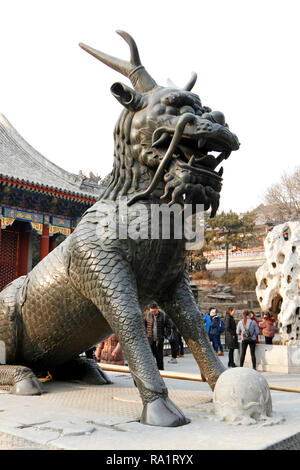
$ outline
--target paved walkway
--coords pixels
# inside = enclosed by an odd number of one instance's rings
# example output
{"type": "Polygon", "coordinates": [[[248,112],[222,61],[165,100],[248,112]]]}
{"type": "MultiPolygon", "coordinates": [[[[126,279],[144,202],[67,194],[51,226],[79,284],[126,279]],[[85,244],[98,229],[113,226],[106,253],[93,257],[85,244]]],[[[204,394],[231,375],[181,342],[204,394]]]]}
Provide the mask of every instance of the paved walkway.
{"type": "MultiPolygon", "coordinates": [[[[213,450],[262,449],[296,434],[300,429],[300,393],[291,393],[280,391],[271,391],[275,418],[283,418],[280,424],[266,427],[259,424],[248,426],[238,426],[218,421],[213,414],[212,393],[207,383],[170,379],[165,379],[170,397],[184,412],[187,417],[191,419],[191,423],[180,428],[166,428],[146,426],[139,423],[142,406],[141,401],[130,374],[109,372],[114,384],[99,387],[83,385],[79,383],[49,382],[43,385],[47,392],[41,396],[25,397],[11,395],[5,392],[0,392],[0,449],[80,449],[131,450],[135,449],[198,450],[213,450]]],[[[165,370],[199,374],[199,370],[192,354],[187,354],[175,364],[168,363],[169,358],[165,357],[165,370]]],[[[300,392],[300,376],[263,373],[270,385],[297,388],[300,392]]],[[[227,365],[227,354],[220,359],[227,365]]]]}

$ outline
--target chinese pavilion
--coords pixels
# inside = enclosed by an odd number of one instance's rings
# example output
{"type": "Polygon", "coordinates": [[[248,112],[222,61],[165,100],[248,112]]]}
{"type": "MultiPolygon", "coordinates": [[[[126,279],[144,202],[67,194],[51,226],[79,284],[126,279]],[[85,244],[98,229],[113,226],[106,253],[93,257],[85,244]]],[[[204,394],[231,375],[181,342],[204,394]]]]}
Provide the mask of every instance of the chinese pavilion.
{"type": "Polygon", "coordinates": [[[102,186],[91,179],[70,173],[57,166],[39,153],[27,143],[13,127],[4,116],[0,114],[0,290],[14,279],[29,272],[35,264],[49,253],[58,244],[60,239],[70,234],[74,229],[78,220],[87,208],[96,202],[103,190],[102,186]]]}

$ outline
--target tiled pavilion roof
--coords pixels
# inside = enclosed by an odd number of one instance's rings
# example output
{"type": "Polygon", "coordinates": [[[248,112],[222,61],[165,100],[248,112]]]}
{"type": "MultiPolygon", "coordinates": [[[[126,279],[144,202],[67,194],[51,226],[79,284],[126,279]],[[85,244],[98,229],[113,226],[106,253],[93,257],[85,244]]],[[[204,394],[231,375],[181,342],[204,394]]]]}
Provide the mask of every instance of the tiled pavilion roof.
{"type": "Polygon", "coordinates": [[[0,182],[4,182],[22,187],[30,190],[48,193],[77,200],[83,199],[93,201],[99,198],[104,189],[101,185],[94,183],[90,179],[83,180],[77,175],[71,173],[59,167],[43,156],[27,143],[5,117],[4,115],[0,114],[0,182]]]}

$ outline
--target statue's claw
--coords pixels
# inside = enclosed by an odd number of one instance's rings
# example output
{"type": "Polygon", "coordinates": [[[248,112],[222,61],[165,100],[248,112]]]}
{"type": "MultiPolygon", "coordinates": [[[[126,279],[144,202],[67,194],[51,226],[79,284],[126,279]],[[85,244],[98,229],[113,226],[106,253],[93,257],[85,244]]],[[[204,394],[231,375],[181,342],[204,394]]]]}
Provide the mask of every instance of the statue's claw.
{"type": "Polygon", "coordinates": [[[0,389],[2,385],[9,390],[9,393],[19,395],[39,395],[45,392],[43,391],[42,385],[33,372],[30,368],[24,366],[14,365],[5,365],[0,365],[0,389]]]}
{"type": "Polygon", "coordinates": [[[92,359],[88,359],[79,357],[67,363],[61,365],[52,370],[51,373],[54,380],[70,381],[74,380],[78,380],[91,385],[99,385],[112,384],[112,382],[108,376],[98,365],[96,361],[92,359]]]}
{"type": "Polygon", "coordinates": [[[11,390],[10,391],[11,394],[20,395],[40,395],[43,393],[43,389],[41,384],[37,378],[35,377],[28,377],[30,378],[25,378],[15,383],[11,390]]]}
{"type": "Polygon", "coordinates": [[[184,425],[189,423],[191,421],[186,418],[177,406],[167,397],[165,398],[158,398],[152,402],[148,403],[144,406],[140,422],[143,424],[166,427],[175,427],[184,425]]]}
{"type": "Polygon", "coordinates": [[[82,378],[82,380],[86,383],[93,385],[100,385],[111,384],[113,383],[105,372],[96,364],[96,368],[91,367],[82,378]]]}
{"type": "Polygon", "coordinates": [[[103,383],[109,384],[113,384],[113,383],[107,374],[98,366],[99,368],[99,374],[101,377],[101,379],[105,382],[103,383]]]}

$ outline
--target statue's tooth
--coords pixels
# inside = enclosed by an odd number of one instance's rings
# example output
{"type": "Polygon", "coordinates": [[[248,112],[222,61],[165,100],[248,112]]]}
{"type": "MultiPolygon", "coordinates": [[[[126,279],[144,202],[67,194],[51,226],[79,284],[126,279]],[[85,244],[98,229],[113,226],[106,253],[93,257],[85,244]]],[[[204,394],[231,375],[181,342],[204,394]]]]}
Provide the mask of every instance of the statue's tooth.
{"type": "Polygon", "coordinates": [[[214,191],[214,195],[211,196],[211,211],[210,218],[216,217],[215,216],[219,207],[220,199],[219,195],[218,193],[214,191]]]}
{"type": "Polygon", "coordinates": [[[206,198],[204,202],[204,211],[207,211],[209,209],[210,205],[210,201],[206,198]]]}
{"type": "Polygon", "coordinates": [[[205,188],[205,192],[207,197],[210,202],[211,210],[210,218],[212,218],[215,216],[219,206],[220,201],[220,197],[219,193],[209,186],[206,186],[205,188]]]}
{"type": "Polygon", "coordinates": [[[231,153],[231,151],[224,151],[219,154],[219,155],[216,159],[216,166],[220,163],[225,159],[229,158],[229,157],[231,153]]]}
{"type": "Polygon", "coordinates": [[[192,155],[188,163],[189,166],[192,166],[195,160],[195,156],[193,155],[192,155]]]}

